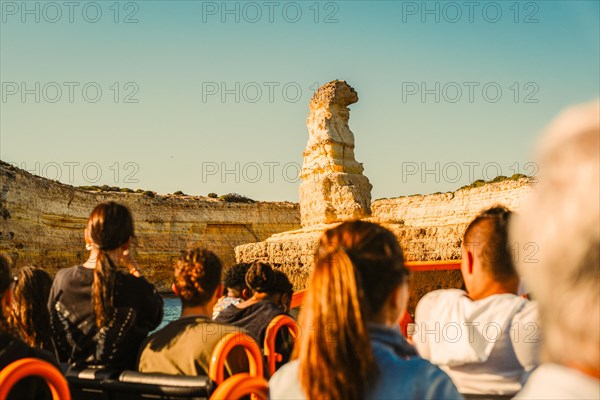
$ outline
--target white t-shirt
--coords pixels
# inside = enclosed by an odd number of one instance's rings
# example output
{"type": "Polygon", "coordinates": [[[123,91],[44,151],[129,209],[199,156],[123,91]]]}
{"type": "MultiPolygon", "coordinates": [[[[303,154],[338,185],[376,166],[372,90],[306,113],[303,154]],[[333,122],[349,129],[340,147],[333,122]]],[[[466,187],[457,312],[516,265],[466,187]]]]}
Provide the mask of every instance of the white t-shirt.
{"type": "Polygon", "coordinates": [[[538,399],[542,400],[557,399],[600,399],[600,381],[584,374],[576,370],[559,365],[550,363],[541,365],[531,375],[522,391],[514,399],[538,399]]]}
{"type": "Polygon", "coordinates": [[[472,301],[463,290],[449,289],[430,292],[422,298],[417,306],[415,314],[415,332],[413,336],[414,345],[422,357],[441,367],[450,376],[461,393],[474,394],[514,394],[520,390],[528,375],[537,364],[540,340],[540,333],[536,303],[512,294],[503,294],[493,295],[481,300],[472,301]]]}

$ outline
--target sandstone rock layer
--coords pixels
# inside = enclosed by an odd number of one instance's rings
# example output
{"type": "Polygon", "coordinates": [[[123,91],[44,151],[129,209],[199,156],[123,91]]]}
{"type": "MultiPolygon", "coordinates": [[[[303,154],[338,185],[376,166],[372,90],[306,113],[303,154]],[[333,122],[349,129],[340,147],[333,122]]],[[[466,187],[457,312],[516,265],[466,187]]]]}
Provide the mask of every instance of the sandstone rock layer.
{"type": "Polygon", "coordinates": [[[161,196],[149,197],[142,194],[112,192],[108,193],[90,192],[35,176],[5,163],[0,163],[0,252],[6,253],[15,261],[18,267],[34,263],[52,273],[61,268],[72,266],[85,261],[87,254],[83,237],[83,230],[90,212],[99,202],[113,200],[128,205],[134,217],[136,234],[136,255],[145,276],[164,290],[169,290],[172,280],[173,264],[181,251],[194,246],[202,246],[216,252],[227,267],[234,262],[234,249],[237,245],[264,240],[275,233],[299,228],[299,205],[292,203],[261,202],[250,204],[230,203],[202,197],[161,196]]]}
{"type": "Polygon", "coordinates": [[[371,190],[372,186],[363,174],[363,166],[354,159],[354,136],[348,125],[349,117],[348,105],[358,102],[357,92],[344,81],[335,80],[319,88],[310,101],[307,122],[309,138],[305,151],[299,192],[302,227],[306,227],[363,218],[370,216],[371,190]]]}

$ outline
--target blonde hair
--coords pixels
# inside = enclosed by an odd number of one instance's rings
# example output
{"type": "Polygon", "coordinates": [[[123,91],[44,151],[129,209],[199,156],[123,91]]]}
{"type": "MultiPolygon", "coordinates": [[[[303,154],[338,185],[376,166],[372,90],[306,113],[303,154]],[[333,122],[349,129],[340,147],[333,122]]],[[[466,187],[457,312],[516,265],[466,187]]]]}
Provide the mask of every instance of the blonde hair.
{"type": "Polygon", "coordinates": [[[343,223],[325,232],[321,237],[316,257],[315,267],[311,277],[303,309],[300,316],[300,325],[304,333],[292,357],[300,359],[300,382],[308,399],[331,399],[335,400],[364,398],[366,389],[376,380],[377,368],[373,355],[366,324],[381,310],[392,291],[406,281],[409,272],[404,266],[402,251],[394,235],[385,228],[369,222],[356,221],[343,223]]]}
{"type": "Polygon", "coordinates": [[[599,174],[600,102],[596,101],[566,111],[557,118],[542,138],[538,148],[539,181],[523,207],[510,226],[511,243],[516,243],[522,250],[526,245],[537,251],[532,257],[520,257],[516,261],[517,268],[539,303],[543,337],[543,359],[562,364],[576,364],[587,368],[600,369],[600,249],[600,178],[599,174]]]}

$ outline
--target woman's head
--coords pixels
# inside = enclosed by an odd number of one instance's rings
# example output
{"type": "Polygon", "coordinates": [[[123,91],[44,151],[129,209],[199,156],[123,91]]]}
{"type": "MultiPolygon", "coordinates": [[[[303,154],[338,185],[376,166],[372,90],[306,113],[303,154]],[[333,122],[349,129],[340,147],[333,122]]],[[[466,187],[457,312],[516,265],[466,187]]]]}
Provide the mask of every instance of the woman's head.
{"type": "Polygon", "coordinates": [[[315,259],[316,264],[311,283],[311,287],[325,295],[332,292],[324,289],[335,286],[322,285],[327,283],[334,284],[343,277],[339,275],[347,272],[353,276],[361,306],[361,312],[367,321],[373,319],[382,309],[386,300],[395,288],[406,282],[409,273],[404,264],[403,254],[396,238],[390,231],[376,224],[362,221],[354,221],[343,223],[327,231],[321,236],[315,259]],[[349,262],[353,268],[339,268],[350,267],[349,262]]]}
{"type": "Polygon", "coordinates": [[[293,286],[290,281],[286,274],[280,271],[276,270],[273,271],[274,277],[274,284],[272,290],[272,300],[286,313],[290,311],[292,298],[293,294],[293,286]]]}
{"type": "Polygon", "coordinates": [[[134,235],[133,219],[129,210],[126,206],[110,201],[98,205],[93,210],[86,225],[85,236],[86,241],[97,253],[92,294],[96,318],[97,327],[103,327],[108,324],[114,310],[113,303],[115,271],[116,267],[108,252],[120,249],[127,249],[131,239],[134,235]]]}
{"type": "Polygon", "coordinates": [[[315,259],[315,266],[311,276],[300,320],[303,330],[315,334],[305,335],[295,350],[301,366],[301,382],[308,398],[363,398],[365,389],[375,378],[377,369],[373,359],[367,327],[368,322],[392,321],[397,323],[406,304],[406,284],[408,272],[404,265],[402,251],[394,235],[384,227],[368,222],[355,221],[343,223],[325,232],[320,239],[315,259]]]}
{"type": "Polygon", "coordinates": [[[272,269],[270,265],[262,262],[254,262],[248,270],[245,276],[246,285],[255,293],[271,293],[275,283],[275,277],[272,269]]]}
{"type": "Polygon", "coordinates": [[[52,347],[48,334],[50,328],[49,319],[50,318],[47,306],[48,299],[52,283],[52,279],[47,272],[39,268],[30,266],[22,268],[14,278],[13,295],[13,302],[9,319],[10,323],[26,343],[33,347],[38,347],[48,349],[52,347]]]}
{"type": "Polygon", "coordinates": [[[90,216],[86,228],[86,242],[99,249],[105,251],[113,250],[125,245],[134,234],[133,220],[129,209],[125,206],[112,201],[99,204],[95,207],[90,216]]]}
{"type": "Polygon", "coordinates": [[[191,307],[207,305],[212,301],[215,302],[220,293],[216,293],[221,283],[222,264],[218,257],[213,252],[203,249],[197,248],[184,253],[177,262],[175,268],[173,290],[181,299],[183,307],[191,307]]]}
{"type": "Polygon", "coordinates": [[[246,284],[245,277],[247,272],[251,265],[247,263],[240,263],[234,265],[227,269],[224,275],[223,283],[227,291],[227,296],[230,297],[247,299],[251,296],[250,289],[246,284]]]}

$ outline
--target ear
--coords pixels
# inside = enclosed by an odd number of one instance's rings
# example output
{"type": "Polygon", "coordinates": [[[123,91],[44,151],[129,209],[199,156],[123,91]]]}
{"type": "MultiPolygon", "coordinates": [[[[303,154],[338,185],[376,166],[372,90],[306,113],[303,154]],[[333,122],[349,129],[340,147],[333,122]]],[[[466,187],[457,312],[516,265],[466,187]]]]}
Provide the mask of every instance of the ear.
{"type": "Polygon", "coordinates": [[[179,297],[179,291],[176,285],[174,284],[172,284],[171,288],[174,294],[178,297],[179,297]]]}
{"type": "Polygon", "coordinates": [[[247,300],[252,297],[252,291],[250,289],[246,288],[244,288],[241,293],[242,298],[243,300],[247,300]]]}
{"type": "Polygon", "coordinates": [[[473,252],[469,250],[468,252],[467,250],[467,270],[470,275],[474,274],[473,273],[474,265],[474,256],[473,252]]]}
{"type": "Polygon", "coordinates": [[[123,246],[120,246],[124,249],[122,250],[128,250],[130,247],[132,239],[132,238],[131,236],[123,246]]]}

